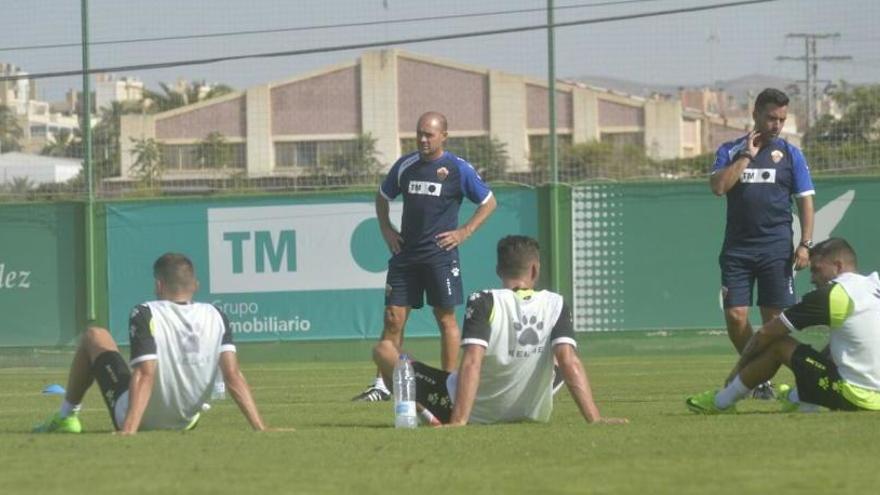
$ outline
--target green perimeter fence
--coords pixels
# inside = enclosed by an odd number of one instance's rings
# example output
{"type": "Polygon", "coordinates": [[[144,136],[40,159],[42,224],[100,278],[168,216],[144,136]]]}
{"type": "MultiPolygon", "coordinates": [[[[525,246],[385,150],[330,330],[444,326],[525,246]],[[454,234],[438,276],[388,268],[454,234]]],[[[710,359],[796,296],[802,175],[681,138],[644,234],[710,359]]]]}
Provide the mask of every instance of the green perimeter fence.
{"type": "MultiPolygon", "coordinates": [[[[238,342],[324,341],[331,340],[371,341],[379,335],[387,251],[378,233],[371,190],[314,194],[115,201],[99,202],[96,211],[95,311],[97,324],[107,325],[122,344],[127,342],[127,318],[132,305],[152,297],[151,262],[165,251],[181,251],[193,257],[201,284],[200,299],[218,304],[229,316],[238,342]]],[[[462,247],[461,260],[466,292],[495,285],[494,250],[498,238],[514,232],[538,237],[544,247],[544,267],[556,266],[559,277],[554,281],[546,268],[542,286],[557,287],[573,302],[578,331],[720,328],[718,256],[724,226],[724,201],[711,195],[704,181],[595,184],[560,187],[558,246],[551,246],[553,227],[549,221],[553,187],[495,187],[499,208],[484,227],[462,247]]],[[[87,322],[86,210],[82,202],[0,205],[0,348],[47,348],[68,346],[87,322]]],[[[876,213],[880,195],[880,178],[847,177],[817,180],[816,241],[832,235],[850,238],[860,255],[860,265],[866,270],[880,266],[876,213]]],[[[413,337],[436,335],[430,311],[421,310],[414,312],[407,333],[413,337]]],[[[807,290],[810,278],[804,272],[795,277],[799,294],[807,290]]],[[[472,215],[473,205],[462,207],[462,218],[472,215]]],[[[400,204],[394,205],[392,215],[400,214],[400,204]]]]}

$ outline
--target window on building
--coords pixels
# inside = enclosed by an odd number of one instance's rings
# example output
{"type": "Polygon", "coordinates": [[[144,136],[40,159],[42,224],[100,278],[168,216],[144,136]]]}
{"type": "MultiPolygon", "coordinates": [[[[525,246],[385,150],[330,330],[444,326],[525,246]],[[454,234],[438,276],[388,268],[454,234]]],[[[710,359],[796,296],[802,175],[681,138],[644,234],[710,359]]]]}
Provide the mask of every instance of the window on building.
{"type": "Polygon", "coordinates": [[[35,138],[46,137],[47,135],[47,127],[44,125],[30,125],[30,131],[31,137],[35,138]]]}
{"type": "MultiPolygon", "coordinates": [[[[536,135],[529,135],[529,148],[531,154],[536,152],[546,154],[549,146],[550,138],[549,134],[540,134],[536,135]]],[[[573,142],[572,134],[557,134],[557,144],[558,148],[570,147],[573,142]]]]}
{"type": "Polygon", "coordinates": [[[208,146],[199,143],[195,144],[161,144],[162,169],[169,170],[241,169],[247,168],[246,143],[224,143],[220,145],[208,146]]]}
{"type": "Polygon", "coordinates": [[[600,136],[600,141],[604,143],[608,143],[612,145],[614,149],[618,150],[623,148],[632,146],[641,147],[645,147],[644,132],[627,132],[613,133],[603,132],[600,136]]]}
{"type": "Polygon", "coordinates": [[[350,165],[359,161],[357,140],[329,140],[326,141],[275,142],[275,157],[276,167],[283,168],[297,167],[302,168],[321,168],[333,170],[345,170],[350,165]]]}
{"type": "MultiPolygon", "coordinates": [[[[549,159],[548,154],[550,139],[549,134],[534,134],[528,136],[529,142],[529,156],[533,169],[539,169],[546,168],[549,159]]],[[[557,134],[557,149],[561,152],[572,147],[573,142],[573,138],[571,134],[557,134]]]]}

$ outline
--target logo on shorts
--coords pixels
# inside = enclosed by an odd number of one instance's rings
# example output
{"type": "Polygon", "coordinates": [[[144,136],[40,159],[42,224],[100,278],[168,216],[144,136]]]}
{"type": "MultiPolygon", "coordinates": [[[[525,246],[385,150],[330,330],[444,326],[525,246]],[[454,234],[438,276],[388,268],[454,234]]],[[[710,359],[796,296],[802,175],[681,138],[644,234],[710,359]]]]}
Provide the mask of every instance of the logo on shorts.
{"type": "Polygon", "coordinates": [[[385,296],[387,297],[391,295],[392,291],[392,287],[390,284],[386,284],[385,287],[385,296]]]}
{"type": "Polygon", "coordinates": [[[427,401],[429,404],[434,406],[439,405],[443,407],[450,407],[450,400],[448,396],[441,396],[439,393],[433,392],[427,396],[427,401]]]}
{"type": "Polygon", "coordinates": [[[453,277],[459,277],[460,273],[460,268],[456,266],[455,266],[451,268],[451,273],[453,277]]]}
{"type": "Polygon", "coordinates": [[[441,181],[445,180],[448,177],[449,173],[448,169],[445,167],[440,167],[436,172],[437,178],[441,181]]]}
{"type": "Polygon", "coordinates": [[[105,370],[109,376],[111,381],[114,383],[118,383],[118,378],[111,366],[108,364],[106,365],[105,366],[105,370]]]}
{"type": "Polygon", "coordinates": [[[721,286],[721,296],[724,301],[725,299],[726,301],[729,290],[726,286],[721,286]]]}
{"type": "Polygon", "coordinates": [[[778,150],[773,150],[770,155],[771,156],[771,160],[775,163],[779,163],[782,159],[784,155],[782,151],[778,150]]]}
{"type": "Polygon", "coordinates": [[[880,289],[876,289],[873,293],[873,296],[879,299],[880,299],[880,289]]]}

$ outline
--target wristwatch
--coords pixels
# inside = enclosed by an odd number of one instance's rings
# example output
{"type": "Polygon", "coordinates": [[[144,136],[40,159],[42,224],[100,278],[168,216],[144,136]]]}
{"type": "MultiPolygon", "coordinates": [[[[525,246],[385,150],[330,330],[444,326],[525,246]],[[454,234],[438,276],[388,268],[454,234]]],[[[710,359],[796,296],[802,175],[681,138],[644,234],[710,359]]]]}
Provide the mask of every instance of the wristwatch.
{"type": "Polygon", "coordinates": [[[799,245],[800,246],[805,247],[808,251],[812,249],[814,245],[813,241],[811,240],[802,240],[799,245]]]}

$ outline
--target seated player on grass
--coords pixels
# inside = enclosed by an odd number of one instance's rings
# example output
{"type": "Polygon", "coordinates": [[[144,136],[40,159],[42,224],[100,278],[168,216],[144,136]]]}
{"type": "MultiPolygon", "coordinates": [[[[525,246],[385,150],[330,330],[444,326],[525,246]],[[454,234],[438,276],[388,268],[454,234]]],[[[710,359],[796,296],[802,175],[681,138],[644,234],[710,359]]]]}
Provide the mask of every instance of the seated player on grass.
{"type": "MultiPolygon", "coordinates": [[[[577,354],[570,310],[560,295],[549,291],[534,289],[540,270],[538,241],[524,236],[509,236],[500,240],[497,247],[497,272],[504,288],[473,293],[468,300],[462,336],[463,357],[458,372],[451,373],[430,367],[417,361],[413,365],[416,376],[416,397],[418,406],[429,411],[427,418],[436,417],[438,421],[455,427],[471,423],[488,423],[522,421],[549,421],[553,406],[552,380],[555,356],[565,382],[586,422],[625,423],[625,419],[602,417],[594,401],[586,373],[577,354]]],[[[374,359],[388,384],[399,355],[397,349],[389,341],[382,341],[374,349],[374,359]]]]}
{"type": "Polygon", "coordinates": [[[686,405],[692,412],[706,414],[735,412],[735,403],[748,395],[754,387],[772,378],[782,364],[788,366],[795,374],[796,388],[784,390],[779,396],[783,411],[814,410],[820,405],[833,410],[880,410],[880,279],[877,272],[864,276],[857,273],[857,257],[851,246],[843,239],[831,238],[814,246],[810,252],[812,282],[817,289],[805,295],[801,302],[785,310],[777,317],[766,324],[752,336],[728,378],[726,386],[720,391],[709,391],[687,398],[686,405]],[[794,339],[789,332],[817,325],[830,327],[829,345],[821,352],[794,339]]]}
{"type": "Polygon", "coordinates": [[[128,435],[144,430],[189,430],[197,424],[203,404],[208,402],[219,366],[228,390],[253,429],[261,431],[266,430],[245,378],[240,371],[230,328],[226,316],[213,305],[191,301],[198,285],[191,260],[181,254],[169,253],[158,258],[153,267],[157,300],[143,303],[133,309],[130,318],[131,372],[111,335],[105,328],[91,327],[83,334],[72,363],[65,397],[59,411],[35,428],[35,432],[80,433],[82,429],[78,414],[81,402],[88,388],[97,380],[117,433],[128,435]]]}

